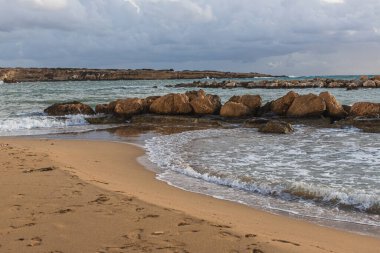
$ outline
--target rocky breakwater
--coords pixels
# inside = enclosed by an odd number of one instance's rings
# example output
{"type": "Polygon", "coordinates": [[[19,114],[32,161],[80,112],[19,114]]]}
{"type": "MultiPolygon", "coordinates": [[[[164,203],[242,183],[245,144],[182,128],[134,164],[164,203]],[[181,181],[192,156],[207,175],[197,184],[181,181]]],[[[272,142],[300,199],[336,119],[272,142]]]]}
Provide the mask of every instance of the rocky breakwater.
{"type": "Polygon", "coordinates": [[[363,88],[380,88],[380,76],[377,76],[370,78],[367,76],[363,76],[359,79],[347,80],[323,79],[324,78],[317,78],[309,80],[266,80],[245,82],[231,81],[225,81],[219,82],[215,81],[207,81],[203,82],[199,81],[195,81],[191,83],[182,83],[174,85],[168,85],[168,87],[185,88],[218,88],[229,89],[236,88],[259,89],[257,88],[266,89],[281,89],[285,88],[289,89],[300,88],[344,88],[348,90],[363,88]]]}
{"type": "MultiPolygon", "coordinates": [[[[358,102],[351,106],[343,105],[338,102],[335,97],[328,92],[317,94],[300,95],[292,90],[284,96],[264,104],[260,95],[252,95],[234,96],[222,105],[220,98],[216,95],[207,94],[202,90],[178,94],[169,94],[162,96],[152,96],[145,98],[133,98],[119,99],[106,104],[100,104],[96,106],[95,111],[97,115],[87,119],[90,123],[97,124],[115,123],[128,121],[137,124],[149,123],[166,124],[176,124],[176,122],[196,124],[206,123],[211,126],[234,127],[239,126],[259,128],[262,133],[289,133],[294,130],[289,123],[304,124],[326,127],[341,127],[354,126],[370,132],[380,132],[380,103],[358,102]]],[[[94,111],[87,105],[77,102],[54,104],[44,111],[50,115],[83,114],[93,115],[94,111]]]]}

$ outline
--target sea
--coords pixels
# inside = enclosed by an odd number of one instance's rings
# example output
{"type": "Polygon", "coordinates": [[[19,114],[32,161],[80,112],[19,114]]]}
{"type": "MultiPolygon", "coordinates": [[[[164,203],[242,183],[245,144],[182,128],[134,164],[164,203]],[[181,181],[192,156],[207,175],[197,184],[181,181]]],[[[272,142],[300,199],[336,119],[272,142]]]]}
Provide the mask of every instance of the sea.
{"type": "MultiPolygon", "coordinates": [[[[304,219],[325,226],[329,226],[358,233],[380,237],[380,133],[367,133],[355,128],[318,128],[296,124],[294,133],[287,135],[260,134],[256,129],[241,128],[195,130],[169,134],[161,134],[157,133],[145,134],[144,138],[120,137],[111,130],[121,125],[89,125],[83,115],[71,115],[63,117],[50,117],[42,111],[53,103],[77,100],[92,106],[121,98],[132,97],[143,97],[183,92],[194,89],[188,88],[174,88],[166,86],[193,80],[127,80],[123,81],[89,81],[39,82],[8,84],[0,83],[0,136],[24,136],[46,138],[104,139],[137,143],[146,150],[146,155],[139,160],[157,173],[157,179],[179,188],[247,205],[279,215],[286,215],[299,219],[304,219]]],[[[284,89],[237,89],[203,89],[208,93],[219,95],[224,103],[232,95],[253,94],[260,94],[264,103],[285,95],[290,90],[284,89]]],[[[342,104],[350,105],[359,101],[380,102],[380,89],[363,89],[347,91],[343,89],[328,89],[342,104]]],[[[317,94],[327,89],[292,89],[301,94],[313,93],[317,94]]],[[[360,76],[325,76],[321,78],[342,79],[356,79],[360,76]]],[[[282,78],[292,80],[317,78],[315,76],[282,78]]],[[[258,81],[263,79],[239,79],[243,81],[258,81]]],[[[126,130],[130,127],[127,122],[123,126],[126,130]]]]}

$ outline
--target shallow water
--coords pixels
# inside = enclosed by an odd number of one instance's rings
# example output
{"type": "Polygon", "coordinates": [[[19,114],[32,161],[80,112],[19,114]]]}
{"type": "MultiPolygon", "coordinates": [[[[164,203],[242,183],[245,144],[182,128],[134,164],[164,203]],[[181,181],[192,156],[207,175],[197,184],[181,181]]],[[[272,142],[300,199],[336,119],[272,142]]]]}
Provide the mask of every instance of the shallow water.
{"type": "Polygon", "coordinates": [[[145,142],[149,160],[159,168],[159,178],[173,185],[226,199],[232,200],[273,211],[280,211],[301,217],[309,217],[321,221],[329,220],[339,227],[346,226],[351,230],[362,232],[380,233],[380,134],[362,133],[353,129],[319,129],[297,125],[295,133],[290,135],[266,135],[259,133],[254,129],[229,129],[192,131],[166,136],[157,136],[145,142]],[[189,183],[189,177],[196,179],[189,183]],[[363,226],[355,228],[358,224],[363,224],[363,226]]]}

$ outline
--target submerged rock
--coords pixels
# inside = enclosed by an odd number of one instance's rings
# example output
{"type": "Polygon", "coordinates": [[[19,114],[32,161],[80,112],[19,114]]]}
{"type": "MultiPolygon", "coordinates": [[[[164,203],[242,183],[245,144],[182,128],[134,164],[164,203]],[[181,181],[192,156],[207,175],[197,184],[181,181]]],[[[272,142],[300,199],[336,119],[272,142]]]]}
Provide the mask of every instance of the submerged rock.
{"type": "Polygon", "coordinates": [[[290,117],[318,117],[322,115],[326,109],[326,104],[324,100],[320,97],[314,94],[307,94],[309,95],[304,95],[296,97],[287,112],[287,116],[290,117]]]}
{"type": "Polygon", "coordinates": [[[288,134],[294,132],[294,129],[291,124],[281,121],[270,121],[263,126],[259,128],[259,132],[266,133],[286,134],[288,134]]]}
{"type": "Polygon", "coordinates": [[[74,102],[58,103],[54,104],[45,109],[44,112],[48,114],[50,116],[58,116],[71,115],[82,114],[87,115],[91,115],[95,114],[94,110],[88,105],[81,103],[77,101],[72,101],[74,102]]]}

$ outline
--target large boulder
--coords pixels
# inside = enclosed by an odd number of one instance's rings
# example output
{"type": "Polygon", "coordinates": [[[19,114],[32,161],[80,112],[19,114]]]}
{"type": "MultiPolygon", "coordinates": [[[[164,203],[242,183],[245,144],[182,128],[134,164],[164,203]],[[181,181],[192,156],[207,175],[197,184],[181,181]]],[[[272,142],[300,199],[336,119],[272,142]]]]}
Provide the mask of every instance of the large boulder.
{"type": "Polygon", "coordinates": [[[50,106],[43,111],[48,114],[50,116],[58,116],[71,115],[82,114],[87,115],[91,115],[95,114],[94,110],[88,105],[81,103],[77,101],[72,101],[74,102],[61,103],[57,103],[50,106]]]}
{"type": "Polygon", "coordinates": [[[287,116],[290,117],[315,117],[320,116],[325,112],[326,108],[326,104],[324,100],[320,97],[314,94],[307,94],[309,95],[304,95],[296,97],[287,112],[287,116]]]}
{"type": "Polygon", "coordinates": [[[375,117],[379,117],[380,115],[380,103],[360,102],[353,104],[350,111],[350,115],[353,116],[375,117]]]}
{"type": "Polygon", "coordinates": [[[144,100],[144,112],[149,112],[149,109],[153,102],[162,96],[148,96],[150,97],[146,97],[144,100]]]}
{"type": "Polygon", "coordinates": [[[153,102],[150,107],[150,112],[160,114],[170,114],[174,115],[179,114],[188,114],[192,112],[193,110],[190,104],[189,99],[185,94],[170,94],[163,96],[153,101],[153,102]]]}
{"type": "Polygon", "coordinates": [[[241,103],[249,108],[251,114],[256,114],[260,108],[262,103],[262,98],[258,95],[244,95],[240,96],[234,96],[229,99],[229,102],[241,103]]]}
{"type": "Polygon", "coordinates": [[[325,101],[326,105],[327,116],[335,118],[343,118],[347,116],[348,115],[346,111],[345,111],[343,107],[336,99],[331,93],[327,92],[323,92],[319,94],[319,98],[320,97],[325,101]]]}
{"type": "Polygon", "coordinates": [[[229,101],[223,105],[220,111],[220,115],[224,117],[244,117],[250,115],[251,112],[249,108],[245,105],[241,103],[238,103],[229,101]]]}
{"type": "Polygon", "coordinates": [[[286,115],[287,112],[289,108],[292,104],[295,98],[300,96],[299,95],[299,94],[293,91],[290,91],[284,96],[276,100],[271,103],[271,111],[276,114],[281,116],[286,115]]]}
{"type": "Polygon", "coordinates": [[[218,114],[220,110],[221,106],[221,101],[219,97],[220,96],[206,94],[203,90],[199,90],[201,91],[193,92],[187,92],[186,94],[189,98],[191,107],[193,108],[194,113],[199,114],[218,114]]]}
{"type": "Polygon", "coordinates": [[[117,101],[114,108],[114,114],[124,117],[129,117],[144,112],[144,100],[139,98],[127,98],[129,99],[117,100],[117,101]]]}
{"type": "Polygon", "coordinates": [[[363,87],[370,88],[376,88],[376,86],[377,86],[375,81],[371,80],[367,80],[369,81],[365,81],[363,84],[363,87]]]}
{"type": "Polygon", "coordinates": [[[288,134],[294,132],[294,129],[291,124],[281,121],[270,121],[263,126],[259,128],[259,132],[266,133],[286,134],[288,134]]]}

